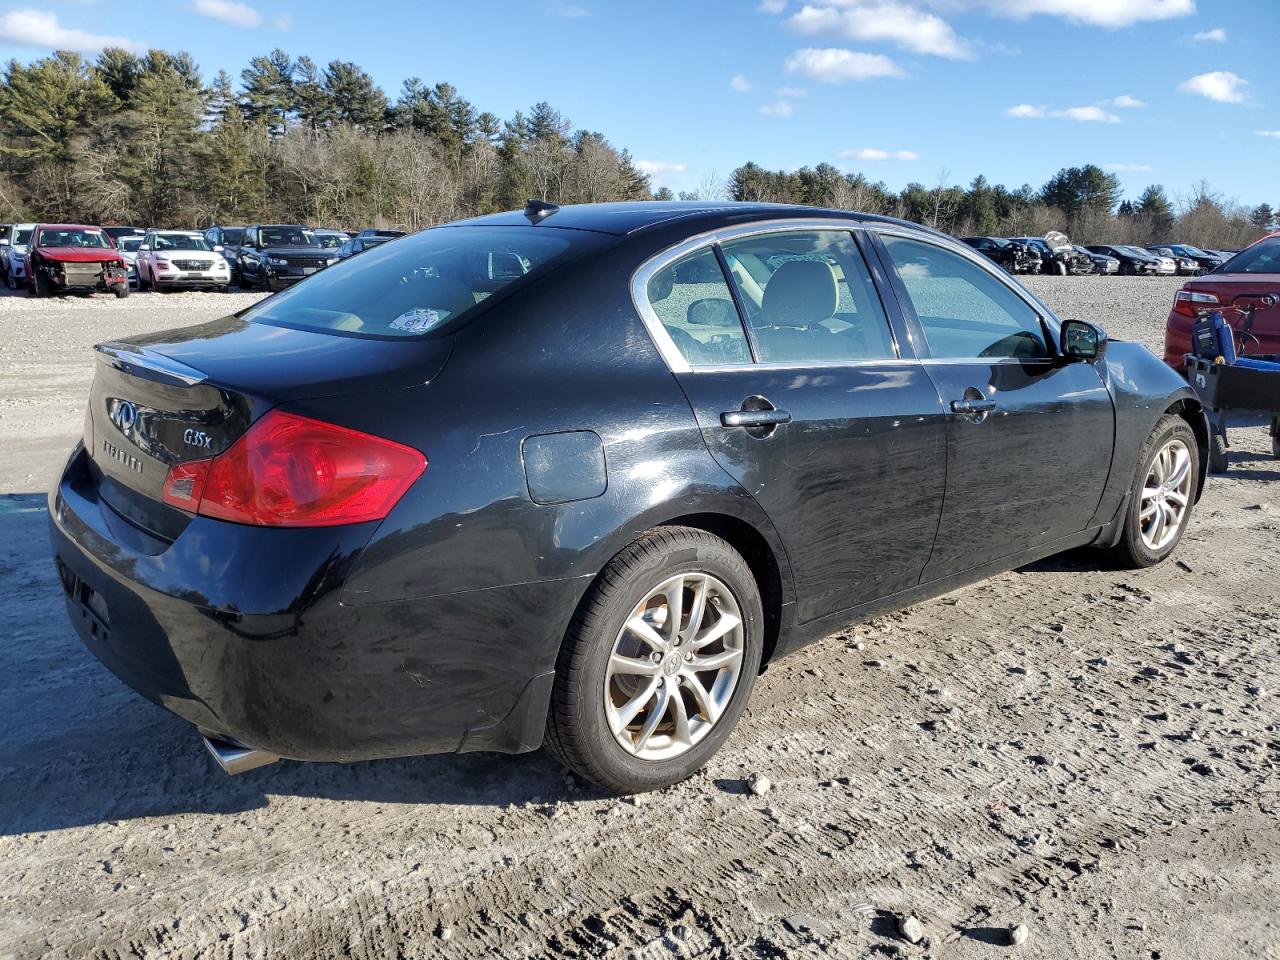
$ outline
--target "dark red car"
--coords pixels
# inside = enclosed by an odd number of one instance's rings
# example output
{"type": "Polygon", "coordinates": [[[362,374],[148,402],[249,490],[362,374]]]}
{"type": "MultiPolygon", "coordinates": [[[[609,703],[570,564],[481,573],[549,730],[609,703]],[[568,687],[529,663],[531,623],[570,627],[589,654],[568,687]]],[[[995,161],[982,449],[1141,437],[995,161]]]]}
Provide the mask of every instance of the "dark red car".
{"type": "Polygon", "coordinates": [[[36,297],[69,292],[113,292],[119,299],[129,295],[127,265],[111,239],[100,227],[68,224],[40,224],[34,229],[28,255],[28,279],[30,293],[36,297]]]}
{"type": "Polygon", "coordinates": [[[1188,280],[1178,292],[1167,321],[1164,354],[1164,361],[1180,373],[1184,367],[1184,357],[1191,349],[1191,329],[1202,312],[1213,309],[1221,310],[1224,319],[1238,332],[1237,341],[1243,353],[1250,355],[1280,355],[1280,234],[1267,237],[1242,251],[1213,272],[1188,280]],[[1251,307],[1253,311],[1252,321],[1246,332],[1246,318],[1237,308],[1251,307]]]}

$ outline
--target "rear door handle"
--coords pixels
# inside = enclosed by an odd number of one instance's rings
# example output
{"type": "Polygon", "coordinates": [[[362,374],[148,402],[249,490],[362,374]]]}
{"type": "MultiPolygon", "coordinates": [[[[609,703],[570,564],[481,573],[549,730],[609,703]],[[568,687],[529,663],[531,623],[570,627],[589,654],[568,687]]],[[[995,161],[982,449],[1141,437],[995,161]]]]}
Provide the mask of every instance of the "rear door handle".
{"type": "Polygon", "coordinates": [[[741,410],[724,412],[719,416],[724,427],[767,427],[790,423],[792,419],[791,414],[787,411],[775,409],[765,410],[741,410]]]}
{"type": "Polygon", "coordinates": [[[997,405],[995,399],[966,399],[951,401],[950,407],[953,413],[968,415],[986,413],[995,410],[997,405]]]}

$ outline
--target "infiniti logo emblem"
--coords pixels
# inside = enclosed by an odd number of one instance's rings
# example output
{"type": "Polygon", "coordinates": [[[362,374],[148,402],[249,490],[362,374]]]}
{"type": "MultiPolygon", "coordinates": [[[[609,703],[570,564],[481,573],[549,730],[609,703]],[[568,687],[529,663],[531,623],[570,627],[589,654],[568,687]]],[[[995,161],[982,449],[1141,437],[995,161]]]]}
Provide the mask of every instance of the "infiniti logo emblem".
{"type": "Polygon", "coordinates": [[[127,433],[134,425],[137,419],[137,409],[131,402],[124,400],[111,400],[109,404],[109,416],[112,423],[123,433],[127,433]]]}

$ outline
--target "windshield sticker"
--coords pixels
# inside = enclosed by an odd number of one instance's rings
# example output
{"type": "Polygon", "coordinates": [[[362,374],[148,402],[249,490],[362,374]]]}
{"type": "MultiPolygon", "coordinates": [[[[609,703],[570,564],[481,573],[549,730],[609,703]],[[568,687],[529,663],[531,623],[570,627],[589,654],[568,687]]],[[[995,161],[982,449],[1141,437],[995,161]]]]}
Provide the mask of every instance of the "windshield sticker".
{"type": "Polygon", "coordinates": [[[416,308],[402,314],[390,323],[390,328],[412,333],[420,333],[428,331],[440,322],[442,318],[440,312],[434,309],[424,308],[416,308]]]}

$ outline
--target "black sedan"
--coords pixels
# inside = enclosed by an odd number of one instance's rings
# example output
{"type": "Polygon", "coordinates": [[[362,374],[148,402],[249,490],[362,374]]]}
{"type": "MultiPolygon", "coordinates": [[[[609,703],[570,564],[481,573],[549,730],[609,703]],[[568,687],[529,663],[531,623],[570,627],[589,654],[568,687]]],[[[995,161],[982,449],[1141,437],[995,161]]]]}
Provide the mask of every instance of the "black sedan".
{"type": "Polygon", "coordinates": [[[1040,269],[1040,259],[1038,254],[1033,253],[1029,246],[1016,241],[993,237],[962,237],[961,241],[979,251],[1010,273],[1038,273],[1040,269]]]}
{"type": "Polygon", "coordinates": [[[1166,559],[1185,531],[1205,475],[1206,419],[1189,386],[1141,345],[1109,341],[1095,324],[1056,318],[1041,302],[968,246],[918,225],[872,216],[772,205],[652,202],[559,208],[546,204],[427,230],[347,260],[237,314],[211,323],[99,345],[84,435],[49,498],[52,543],[71,619],[90,650],[132,687],[192,723],[229,771],[281,758],[330,762],[473,750],[520,752],[546,745],[578,774],[613,791],[646,790],[684,778],[704,764],[731,733],[763,665],[849,624],[1078,546],[1102,547],[1118,563],[1140,568],[1166,559]]]}
{"type": "Polygon", "coordinates": [[[1134,246],[1114,244],[1093,244],[1085,248],[1092,253],[1108,256],[1118,261],[1118,272],[1123,275],[1135,276],[1142,275],[1155,275],[1160,269],[1160,259],[1150,252],[1134,246]]]}

